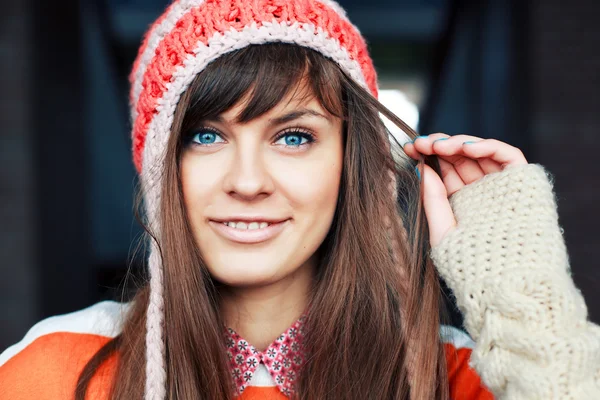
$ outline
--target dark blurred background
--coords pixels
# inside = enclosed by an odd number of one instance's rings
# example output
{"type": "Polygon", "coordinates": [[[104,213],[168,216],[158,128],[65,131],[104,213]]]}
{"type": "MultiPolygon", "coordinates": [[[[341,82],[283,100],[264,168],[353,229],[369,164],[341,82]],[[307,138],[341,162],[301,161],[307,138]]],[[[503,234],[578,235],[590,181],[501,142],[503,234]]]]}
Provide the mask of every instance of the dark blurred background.
{"type": "MultiPolygon", "coordinates": [[[[36,321],[48,316],[77,310],[100,300],[117,296],[139,229],[132,214],[136,178],[130,155],[127,77],[144,31],[167,5],[167,0],[3,0],[0,16],[0,128],[0,350],[19,340],[36,321]]],[[[339,0],[367,39],[378,70],[384,101],[423,134],[439,131],[498,138],[521,148],[530,161],[544,164],[554,175],[561,219],[570,253],[574,279],[586,297],[592,320],[600,322],[600,274],[597,261],[600,244],[600,188],[599,184],[600,118],[600,2],[596,0],[494,0],[484,1],[418,0],[339,0]]]]}

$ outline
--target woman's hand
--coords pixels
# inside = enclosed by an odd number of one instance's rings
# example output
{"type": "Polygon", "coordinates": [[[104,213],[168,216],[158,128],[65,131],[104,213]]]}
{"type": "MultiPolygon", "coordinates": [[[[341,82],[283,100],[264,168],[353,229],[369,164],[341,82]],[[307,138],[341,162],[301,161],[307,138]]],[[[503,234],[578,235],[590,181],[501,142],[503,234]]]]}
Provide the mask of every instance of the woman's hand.
{"type": "Polygon", "coordinates": [[[441,177],[430,167],[426,165],[420,174],[423,178],[424,202],[424,208],[430,231],[430,246],[435,247],[452,228],[456,226],[456,221],[448,199],[451,195],[465,186],[478,180],[488,174],[501,171],[509,165],[522,165],[528,163],[523,154],[518,148],[494,139],[482,139],[474,136],[462,135],[449,136],[441,133],[425,136],[419,136],[412,142],[405,144],[404,149],[407,155],[416,160],[420,159],[424,155],[434,155],[438,157],[441,170],[441,177]]]}

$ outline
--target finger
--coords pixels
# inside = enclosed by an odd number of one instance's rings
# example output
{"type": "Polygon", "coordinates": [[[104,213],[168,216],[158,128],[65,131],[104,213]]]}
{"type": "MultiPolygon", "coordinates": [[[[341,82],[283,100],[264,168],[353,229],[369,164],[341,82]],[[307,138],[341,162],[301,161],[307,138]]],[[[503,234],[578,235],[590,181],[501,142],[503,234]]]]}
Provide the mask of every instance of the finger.
{"type": "Polygon", "coordinates": [[[404,145],[403,149],[406,154],[411,158],[415,160],[419,160],[422,156],[416,149],[414,145],[410,142],[408,142],[404,145]]]}
{"type": "Polygon", "coordinates": [[[444,159],[450,162],[456,162],[458,158],[458,154],[476,159],[480,167],[484,174],[487,174],[501,171],[503,169],[501,164],[487,157],[478,157],[478,155],[486,154],[479,151],[478,146],[472,146],[473,144],[482,142],[484,139],[479,138],[467,135],[457,135],[447,139],[442,138],[434,141],[432,144],[432,148],[439,158],[444,159]]]}
{"type": "Polygon", "coordinates": [[[410,157],[416,160],[420,160],[421,154],[427,154],[420,151],[415,145],[415,143],[419,143],[419,147],[423,148],[422,147],[424,143],[426,146],[430,146],[433,141],[444,137],[448,137],[449,135],[441,133],[438,133],[430,135],[422,136],[418,136],[411,141],[405,143],[403,148],[406,154],[410,157]]]}
{"type": "Polygon", "coordinates": [[[444,156],[448,157],[453,156],[462,156],[464,155],[462,150],[465,142],[478,142],[484,139],[473,136],[465,135],[457,135],[449,137],[442,137],[435,139],[431,141],[431,149],[432,153],[440,156],[444,156]]]}
{"type": "Polygon", "coordinates": [[[462,180],[465,184],[469,184],[474,182],[482,178],[485,174],[477,161],[466,157],[461,156],[455,159],[452,163],[453,166],[462,180]]]}
{"type": "Polygon", "coordinates": [[[424,170],[422,171],[423,187],[423,204],[430,232],[430,241],[431,247],[437,246],[448,231],[456,226],[456,221],[448,199],[446,188],[439,175],[429,166],[423,164],[424,170]]]}
{"type": "Polygon", "coordinates": [[[449,140],[455,141],[459,143],[463,143],[468,141],[472,141],[475,142],[484,140],[483,138],[471,135],[463,134],[454,134],[456,135],[452,135],[447,138],[449,140]]]}
{"type": "Polygon", "coordinates": [[[478,162],[480,167],[486,175],[487,174],[503,171],[502,170],[502,165],[493,160],[489,158],[481,158],[477,159],[477,163],[478,162]]]}
{"type": "MultiPolygon", "coordinates": [[[[432,142],[432,149],[437,155],[444,156],[463,155],[472,158],[480,159],[483,158],[489,158],[499,164],[503,169],[506,165],[521,164],[527,164],[527,161],[520,149],[498,140],[494,139],[483,139],[469,135],[457,135],[447,138],[441,138],[432,142]]],[[[498,169],[492,168],[495,172],[498,169]]]]}
{"type": "Polygon", "coordinates": [[[503,168],[509,165],[523,165],[528,163],[524,155],[520,149],[503,142],[493,139],[485,139],[487,140],[476,141],[473,143],[467,143],[462,146],[463,153],[469,157],[478,158],[488,158],[499,164],[503,168]]]}
{"type": "Polygon", "coordinates": [[[453,164],[440,158],[438,158],[442,180],[446,188],[447,196],[451,196],[451,195],[465,186],[465,183],[460,176],[456,170],[453,164]]]}
{"type": "Polygon", "coordinates": [[[462,134],[457,137],[454,137],[442,140],[433,140],[432,147],[433,152],[439,156],[445,156],[444,159],[448,162],[452,163],[455,169],[465,184],[469,184],[483,177],[485,173],[482,169],[477,161],[467,156],[463,156],[461,148],[464,145],[460,142],[462,134]]]}
{"type": "Polygon", "coordinates": [[[432,147],[433,142],[439,139],[449,139],[450,137],[449,135],[441,133],[436,133],[426,136],[419,136],[413,141],[413,145],[418,152],[425,155],[430,155],[434,154],[432,147]]]}
{"type": "MultiPolygon", "coordinates": [[[[483,158],[479,159],[476,159],[480,167],[485,174],[501,171],[503,169],[500,164],[488,158],[483,158]]],[[[448,161],[446,162],[455,163],[458,159],[458,158],[463,156],[449,156],[437,155],[438,159],[448,161]]]]}

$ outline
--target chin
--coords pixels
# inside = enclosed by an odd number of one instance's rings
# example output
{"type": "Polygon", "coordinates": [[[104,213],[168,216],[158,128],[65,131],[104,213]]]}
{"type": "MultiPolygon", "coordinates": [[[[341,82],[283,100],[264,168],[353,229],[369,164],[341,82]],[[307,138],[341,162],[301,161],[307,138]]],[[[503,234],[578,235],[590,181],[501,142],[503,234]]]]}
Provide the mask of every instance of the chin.
{"type": "Polygon", "coordinates": [[[246,254],[230,254],[222,256],[219,260],[208,260],[209,270],[212,277],[223,284],[230,286],[262,286],[274,283],[280,280],[295,270],[293,265],[283,264],[281,258],[275,260],[269,257],[256,257],[246,254]]]}

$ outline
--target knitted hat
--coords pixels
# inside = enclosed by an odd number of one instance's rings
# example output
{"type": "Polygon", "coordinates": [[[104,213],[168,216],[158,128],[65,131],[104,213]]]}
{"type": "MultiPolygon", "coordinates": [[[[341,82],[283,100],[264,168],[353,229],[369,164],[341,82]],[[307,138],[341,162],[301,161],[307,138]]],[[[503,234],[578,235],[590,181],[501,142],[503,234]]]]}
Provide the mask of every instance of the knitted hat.
{"type": "MultiPolygon", "coordinates": [[[[341,7],[331,0],[175,0],[150,28],[142,44],[130,75],[131,89],[130,98],[133,127],[133,160],[142,182],[148,225],[153,232],[161,232],[157,217],[160,202],[161,170],[175,110],[180,97],[198,74],[212,61],[224,54],[250,45],[274,42],[292,43],[315,50],[334,61],[350,76],[377,97],[376,74],[364,40],[357,28],[350,23],[341,7]]],[[[150,297],[147,313],[145,399],[162,399],[166,396],[165,346],[163,339],[163,286],[161,258],[157,247],[153,243],[149,255],[150,297]]]]}

